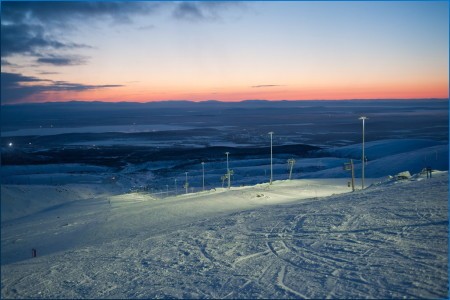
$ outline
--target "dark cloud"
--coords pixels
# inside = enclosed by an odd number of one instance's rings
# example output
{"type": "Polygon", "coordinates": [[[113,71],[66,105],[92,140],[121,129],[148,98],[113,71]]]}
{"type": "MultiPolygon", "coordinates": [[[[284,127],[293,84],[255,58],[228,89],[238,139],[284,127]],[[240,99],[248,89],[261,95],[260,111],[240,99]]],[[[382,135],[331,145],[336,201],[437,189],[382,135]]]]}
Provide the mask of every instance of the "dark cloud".
{"type": "Polygon", "coordinates": [[[40,79],[36,77],[29,76],[25,76],[21,74],[13,73],[1,72],[1,78],[2,90],[4,86],[5,87],[11,87],[24,82],[42,82],[51,81],[44,79],[40,79]]]}
{"type": "Polygon", "coordinates": [[[191,21],[196,20],[201,20],[205,19],[205,16],[198,4],[190,2],[183,2],[176,7],[173,13],[173,16],[178,19],[182,19],[191,21]]]}
{"type": "Polygon", "coordinates": [[[41,71],[43,72],[39,72],[39,74],[44,75],[50,75],[61,74],[58,72],[53,72],[45,71],[41,71]]]}
{"type": "Polygon", "coordinates": [[[11,63],[5,59],[2,58],[1,61],[1,66],[8,66],[15,67],[16,65],[12,63],[11,63]]]}
{"type": "Polygon", "coordinates": [[[78,21],[84,23],[103,18],[107,18],[117,23],[129,23],[136,14],[144,15],[154,11],[159,7],[160,3],[132,2],[63,2],[45,2],[9,1],[1,3],[1,58],[16,55],[25,55],[38,56],[38,62],[60,65],[76,64],[76,59],[61,59],[49,57],[50,52],[90,47],[87,45],[71,43],[64,40],[60,33],[55,33],[62,28],[77,30],[75,25],[78,21]]]}
{"type": "Polygon", "coordinates": [[[226,11],[232,9],[245,7],[242,2],[232,1],[201,1],[199,2],[181,2],[176,5],[173,11],[173,17],[180,20],[193,21],[213,21],[221,19],[222,14],[226,11]]]}
{"type": "Polygon", "coordinates": [[[37,62],[43,64],[47,64],[57,66],[64,66],[81,65],[86,64],[87,60],[87,58],[82,56],[66,56],[48,55],[50,56],[40,57],[37,60],[37,62]]]}
{"type": "Polygon", "coordinates": [[[122,87],[124,85],[111,85],[113,84],[105,85],[87,85],[74,83],[70,83],[65,81],[52,81],[53,84],[49,90],[54,91],[79,91],[90,90],[108,88],[122,87]]]}
{"type": "Polygon", "coordinates": [[[41,52],[46,51],[50,49],[55,50],[82,48],[87,48],[87,45],[64,42],[61,42],[44,31],[44,27],[39,25],[17,24],[1,24],[1,53],[2,57],[6,57],[17,54],[33,55],[37,55],[41,52]]]}
{"type": "Polygon", "coordinates": [[[141,26],[136,29],[140,30],[152,30],[156,28],[156,26],[154,25],[148,25],[144,26],[141,26]]]}
{"type": "MultiPolygon", "coordinates": [[[[224,13],[237,7],[242,7],[246,5],[237,1],[173,2],[157,2],[135,1],[131,2],[125,1],[120,2],[100,1],[81,1],[77,2],[63,1],[4,1],[1,5],[1,58],[17,55],[24,55],[36,57],[37,62],[59,66],[73,65],[87,60],[77,60],[64,55],[59,58],[51,57],[51,54],[70,51],[89,47],[88,45],[72,43],[65,40],[69,33],[77,30],[77,25],[81,23],[89,25],[98,20],[108,20],[115,24],[132,23],[133,18],[138,15],[145,16],[158,12],[164,8],[171,12],[173,17],[180,20],[197,21],[212,21],[220,19],[224,13]]],[[[142,30],[154,29],[153,25],[138,27],[142,30]]]]}
{"type": "Polygon", "coordinates": [[[1,96],[2,104],[13,103],[18,101],[31,95],[39,92],[40,86],[44,86],[48,80],[44,80],[34,77],[24,76],[20,74],[11,73],[7,73],[1,72],[1,96]],[[35,86],[26,85],[30,83],[39,83],[35,86]]]}
{"type": "Polygon", "coordinates": [[[262,88],[273,87],[277,87],[282,86],[284,85],[277,85],[269,84],[265,84],[267,85],[262,85],[250,86],[253,88],[262,88]]]}
{"type": "Polygon", "coordinates": [[[39,49],[47,48],[58,49],[67,47],[65,44],[53,39],[48,36],[44,36],[44,31],[42,26],[34,26],[26,24],[1,24],[1,54],[3,58],[15,54],[34,54],[39,49]]]}
{"type": "Polygon", "coordinates": [[[30,96],[42,94],[47,92],[70,91],[80,91],[119,87],[123,85],[87,85],[62,81],[56,81],[29,76],[25,76],[21,74],[1,72],[1,94],[2,104],[7,104],[18,103],[30,96]]]}
{"type": "Polygon", "coordinates": [[[130,22],[133,15],[140,14],[148,14],[158,9],[161,3],[155,2],[133,2],[123,1],[119,2],[101,1],[76,1],[72,2],[68,1],[37,1],[9,1],[2,3],[2,19],[9,22],[19,23],[23,23],[30,20],[34,21],[38,21],[44,24],[66,22],[70,20],[86,21],[103,17],[107,17],[112,19],[117,22],[130,22]]]}

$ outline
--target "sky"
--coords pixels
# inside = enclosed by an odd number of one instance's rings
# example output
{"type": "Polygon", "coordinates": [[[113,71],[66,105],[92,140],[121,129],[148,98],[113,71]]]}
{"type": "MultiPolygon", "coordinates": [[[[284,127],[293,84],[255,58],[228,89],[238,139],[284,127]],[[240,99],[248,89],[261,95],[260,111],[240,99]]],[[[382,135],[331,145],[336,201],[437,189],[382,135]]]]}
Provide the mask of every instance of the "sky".
{"type": "Polygon", "coordinates": [[[249,99],[282,100],[396,99],[427,98],[448,98],[449,84],[449,12],[448,1],[421,1],[341,2],[331,1],[197,2],[15,2],[1,1],[1,104],[65,101],[122,101],[143,102],[167,100],[201,100],[238,101],[249,99]]]}

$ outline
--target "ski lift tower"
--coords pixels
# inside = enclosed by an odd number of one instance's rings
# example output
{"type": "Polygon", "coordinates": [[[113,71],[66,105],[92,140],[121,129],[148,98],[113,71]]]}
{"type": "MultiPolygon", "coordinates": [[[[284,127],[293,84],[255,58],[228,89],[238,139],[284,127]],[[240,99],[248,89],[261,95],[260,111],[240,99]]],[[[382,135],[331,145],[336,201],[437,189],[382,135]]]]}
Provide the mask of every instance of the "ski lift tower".
{"type": "Polygon", "coordinates": [[[351,171],[351,185],[353,193],[355,191],[354,178],[354,169],[353,158],[352,160],[351,158],[349,163],[344,163],[344,170],[349,171],[351,171]]]}

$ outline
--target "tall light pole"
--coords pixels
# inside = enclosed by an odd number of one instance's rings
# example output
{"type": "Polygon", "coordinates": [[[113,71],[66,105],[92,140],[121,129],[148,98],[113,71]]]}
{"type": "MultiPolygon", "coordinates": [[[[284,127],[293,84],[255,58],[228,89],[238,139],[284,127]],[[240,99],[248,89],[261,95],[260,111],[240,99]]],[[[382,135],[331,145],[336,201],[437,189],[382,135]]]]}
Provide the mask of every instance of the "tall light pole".
{"type": "Polygon", "coordinates": [[[186,195],[188,192],[188,188],[189,184],[188,186],[188,180],[187,176],[188,172],[185,172],[186,175],[185,188],[186,195]]]}
{"type": "Polygon", "coordinates": [[[362,120],[362,189],[364,189],[365,170],[365,120],[369,118],[366,118],[368,117],[362,116],[358,119],[361,120],[362,120]]]}
{"type": "Polygon", "coordinates": [[[205,189],[205,177],[204,164],[206,163],[202,162],[201,161],[203,176],[203,192],[205,189]]]}
{"type": "Polygon", "coordinates": [[[227,169],[228,185],[228,189],[230,189],[230,174],[229,165],[229,161],[228,156],[229,158],[229,152],[224,153],[226,154],[227,158],[227,169]]]}
{"type": "Polygon", "coordinates": [[[292,177],[293,164],[294,166],[295,162],[295,159],[291,158],[292,159],[288,159],[288,161],[287,161],[290,167],[289,178],[290,181],[292,177]]]}
{"type": "Polygon", "coordinates": [[[273,178],[273,159],[272,142],[272,137],[274,133],[275,132],[271,132],[267,133],[270,135],[270,184],[272,184],[273,178]]]}
{"type": "Polygon", "coordinates": [[[174,179],[175,189],[175,195],[179,194],[178,193],[177,186],[177,179],[174,179]]]}

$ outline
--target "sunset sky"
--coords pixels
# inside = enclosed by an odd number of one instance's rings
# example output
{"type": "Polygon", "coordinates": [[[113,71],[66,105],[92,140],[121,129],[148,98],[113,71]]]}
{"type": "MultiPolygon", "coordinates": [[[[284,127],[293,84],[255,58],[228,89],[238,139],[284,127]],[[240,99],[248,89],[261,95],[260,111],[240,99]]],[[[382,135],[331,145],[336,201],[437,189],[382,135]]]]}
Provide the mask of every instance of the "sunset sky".
{"type": "Polygon", "coordinates": [[[238,101],[248,99],[264,99],[271,100],[448,98],[449,80],[449,9],[447,1],[317,2],[63,2],[12,2],[2,1],[1,6],[1,104],[73,100],[94,101],[114,101],[205,100],[238,101]]]}

